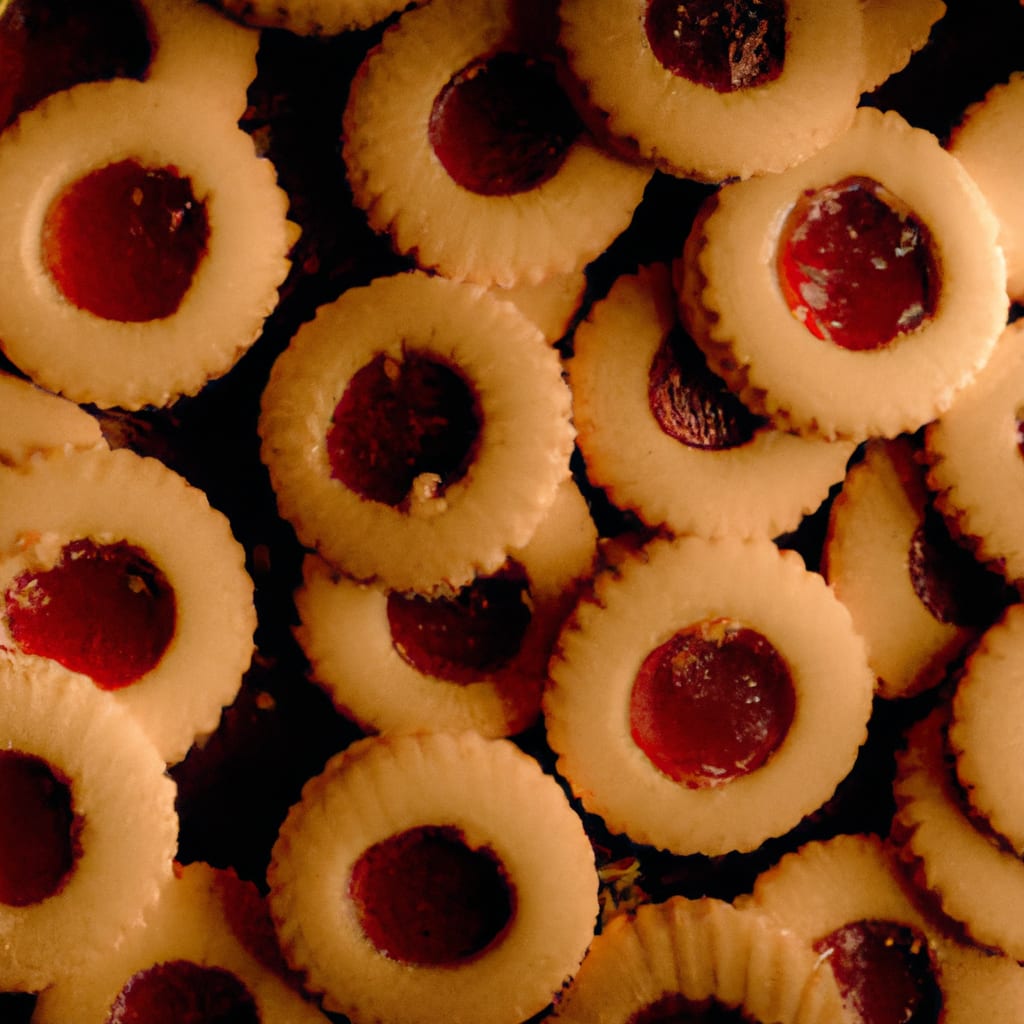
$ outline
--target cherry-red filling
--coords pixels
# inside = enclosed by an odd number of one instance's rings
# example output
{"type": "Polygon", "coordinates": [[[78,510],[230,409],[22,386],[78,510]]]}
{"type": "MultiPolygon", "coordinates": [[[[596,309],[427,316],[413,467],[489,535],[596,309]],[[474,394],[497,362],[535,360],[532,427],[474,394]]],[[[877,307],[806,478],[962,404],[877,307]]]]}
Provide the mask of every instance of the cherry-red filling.
{"type": "Polygon", "coordinates": [[[173,960],[157,964],[136,973],[127,981],[110,1009],[105,1024],[260,1024],[261,1018],[253,997],[245,985],[236,975],[220,967],[204,966],[185,960],[173,960]]]}
{"type": "Polygon", "coordinates": [[[727,1007],[714,998],[699,1000],[692,1000],[679,993],[668,993],[628,1018],[623,1024],[754,1024],[751,1018],[743,1013],[739,1008],[727,1007]]]}
{"type": "Polygon", "coordinates": [[[715,785],[754,771],[763,765],[784,740],[794,717],[795,693],[789,667],[773,645],[760,632],[728,620],[717,619],[701,622],[680,631],[646,656],[637,674],[630,697],[631,738],[659,770],[672,779],[695,788],[715,785]]]}
{"type": "Polygon", "coordinates": [[[472,460],[482,419],[474,393],[460,373],[451,367],[424,354],[408,353],[401,362],[381,353],[354,374],[335,409],[326,440],[332,476],[364,498],[397,507],[407,499],[416,478],[423,474],[436,474],[441,489],[463,477],[472,460]]]}
{"type": "Polygon", "coordinates": [[[777,273],[782,293],[793,314],[816,336],[848,350],[880,349],[902,335],[915,329],[935,313],[940,281],[929,232],[902,201],[870,178],[854,175],[826,188],[807,191],[797,199],[781,230],[777,252],[777,273]]]}
{"type": "Polygon", "coordinates": [[[507,665],[518,654],[531,619],[531,611],[527,599],[528,585],[523,569],[512,564],[496,575],[478,578],[451,596],[430,597],[392,592],[388,596],[387,611],[392,640],[397,651],[406,661],[421,672],[456,682],[470,683],[507,665]]]}
{"type": "Polygon", "coordinates": [[[209,233],[205,207],[193,194],[191,182],[172,168],[148,168],[131,158],[102,167],[75,181],[54,199],[45,217],[41,239],[44,264],[65,297],[77,307],[110,321],[145,322],[170,316],[179,308],[207,247],[209,233]]]}
{"type": "Polygon", "coordinates": [[[514,890],[494,852],[487,848],[471,849],[458,829],[451,826],[421,826],[401,832],[368,848],[354,864],[348,892],[357,909],[362,929],[371,943],[384,954],[400,962],[424,966],[440,966],[460,963],[481,953],[495,942],[511,922],[515,907],[514,890]]]}
{"type": "Polygon", "coordinates": [[[891,921],[861,920],[845,925],[816,942],[814,947],[817,952],[827,955],[844,1000],[865,1024],[934,1024],[939,1018],[942,999],[933,972],[927,941],[912,928],[891,921]]]}
{"type": "Polygon", "coordinates": [[[552,177],[560,168],[569,149],[583,130],[580,118],[558,82],[552,63],[517,52],[501,52],[472,62],[452,77],[434,100],[427,135],[434,152],[452,179],[465,189],[485,196],[506,196],[534,189],[552,177]]]}
{"type": "Polygon", "coordinates": [[[711,371],[703,353],[678,323],[659,346],[649,371],[648,388],[649,406],[662,431],[687,446],[703,449],[722,450],[740,446],[750,441],[765,421],[751,412],[727,386],[723,380],[711,371]]]}
{"type": "Polygon", "coordinates": [[[784,0],[698,0],[684,4],[673,0],[648,0],[645,18],[646,38],[655,57],[664,68],[675,75],[722,93],[758,86],[778,78],[783,70],[786,41],[786,12],[784,0]]]}
{"type": "Polygon", "coordinates": [[[123,540],[103,545],[87,538],[69,542],[62,550],[59,560],[51,568],[21,572],[12,582],[5,593],[6,618],[11,637],[23,652],[46,657],[91,677],[102,689],[118,689],[132,684],[155,667],[165,653],[176,628],[176,601],[174,591],[161,570],[153,565],[144,552],[123,540]]]}
{"type": "Polygon", "coordinates": [[[149,65],[151,50],[146,21],[141,15],[140,6],[131,0],[45,0],[8,0],[0,9],[0,130],[45,97],[79,83],[123,77],[142,78],[149,65]]]}
{"type": "Polygon", "coordinates": [[[969,550],[953,538],[942,515],[930,505],[926,510],[921,523],[913,533],[908,553],[908,571],[916,594],[934,618],[942,623],[965,627],[984,628],[993,623],[1006,606],[1019,598],[1000,574],[982,565],[969,550]]]}
{"type": "Polygon", "coordinates": [[[79,824],[74,814],[70,784],[46,762],[38,756],[4,748],[0,753],[0,822],[4,837],[0,845],[0,902],[9,906],[30,906],[58,893],[69,874],[79,852],[78,841],[79,824]]]}

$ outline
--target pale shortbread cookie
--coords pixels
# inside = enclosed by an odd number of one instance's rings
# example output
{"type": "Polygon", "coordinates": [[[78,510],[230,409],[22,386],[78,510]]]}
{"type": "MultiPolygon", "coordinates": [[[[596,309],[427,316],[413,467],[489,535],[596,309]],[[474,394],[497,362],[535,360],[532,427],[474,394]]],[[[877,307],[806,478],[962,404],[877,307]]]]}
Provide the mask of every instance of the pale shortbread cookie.
{"type": "Polygon", "coordinates": [[[795,1024],[835,1024],[842,1011],[838,991],[828,969],[795,937],[777,926],[767,917],[713,898],[688,899],[677,895],[661,903],[645,903],[632,912],[616,914],[596,938],[574,981],[556,1002],[552,1020],[565,1024],[624,1024],[636,1020],[703,1020],[705,1011],[734,1010],[745,1020],[795,1024]]]}
{"type": "Polygon", "coordinates": [[[274,165],[257,155],[252,140],[217,106],[198,105],[170,71],[149,81],[120,80],[83,84],[53,95],[24,115],[0,137],[0,188],[13,197],[0,212],[0,336],[5,353],[17,367],[45,387],[79,402],[130,409],[165,405],[229,371],[260,334],[265,317],[277,306],[279,288],[290,268],[289,253],[298,229],[287,219],[288,196],[277,184],[274,165]],[[94,170],[129,160],[149,169],[169,169],[189,180],[196,200],[203,204],[209,228],[207,243],[187,291],[175,313],[158,319],[130,322],[106,319],[76,306],[65,297],[45,266],[41,238],[48,209],[65,190],[94,170]]]}
{"type": "MultiPolygon", "coordinates": [[[[233,701],[253,655],[256,620],[252,582],[246,570],[245,553],[223,514],[211,507],[204,493],[157,460],[121,449],[61,453],[35,458],[18,468],[4,469],[0,497],[0,588],[7,595],[20,572],[49,568],[59,560],[64,546],[86,538],[100,545],[125,542],[141,551],[153,566],[163,574],[173,592],[175,607],[173,636],[158,663],[136,681],[113,692],[114,699],[132,712],[167,763],[182,759],[195,740],[215,730],[223,707],[233,701]]],[[[0,621],[0,644],[13,645],[5,612],[0,621]]]]}
{"type": "MultiPolygon", "coordinates": [[[[87,971],[150,913],[170,879],[178,832],[174,785],[165,772],[165,763],[133,716],[108,694],[97,690],[88,679],[47,660],[0,650],[0,750],[38,757],[69,785],[76,832],[74,863],[59,890],[45,899],[22,906],[0,904],[0,990],[36,992],[70,972],[87,971]]],[[[17,842],[17,823],[7,822],[5,844],[17,842]]]]}
{"type": "Polygon", "coordinates": [[[881,85],[890,77],[905,68],[913,55],[927,44],[932,29],[945,14],[946,4],[941,0],[866,0],[863,4],[864,26],[864,45],[866,60],[866,76],[862,87],[864,92],[869,92],[881,85]]]}
{"type": "Polygon", "coordinates": [[[510,661],[469,681],[448,679],[422,670],[402,656],[393,637],[388,618],[389,592],[381,586],[356,582],[333,571],[319,556],[310,553],[303,563],[303,583],[294,596],[299,617],[296,636],[310,662],[312,678],[329,694],[335,705],[369,732],[405,732],[419,729],[476,730],[487,736],[516,735],[537,720],[552,644],[580,584],[591,571],[596,557],[597,534],[585,501],[574,481],[565,481],[553,505],[526,546],[510,553],[510,561],[525,573],[530,619],[519,648],[510,661]]]}
{"type": "Polygon", "coordinates": [[[328,1019],[284,972],[283,963],[275,965],[258,917],[266,912],[255,885],[239,880],[232,872],[196,862],[174,868],[176,873],[142,927],[135,930],[117,948],[97,950],[96,962],[87,970],[65,978],[40,993],[32,1019],[35,1024],[102,1024],[134,977],[156,967],[184,963],[188,968],[228,972],[252,1001],[260,1024],[327,1024],[328,1019]]]}
{"type": "Polygon", "coordinates": [[[376,580],[393,589],[427,592],[462,587],[476,575],[497,571],[511,550],[525,545],[570,475],[569,462],[574,440],[569,389],[562,378],[558,355],[535,325],[509,303],[496,300],[483,288],[414,272],[376,280],[367,286],[350,289],[301,328],[273,367],[263,395],[259,427],[263,460],[267,464],[281,514],[294,525],[300,541],[345,573],[364,581],[376,580]],[[404,502],[396,506],[364,497],[333,476],[326,440],[336,409],[354,375],[377,358],[389,359],[397,371],[410,355],[438,362],[462,377],[479,407],[479,427],[466,473],[448,485],[435,474],[422,473],[404,502]]]}
{"type": "Polygon", "coordinates": [[[562,632],[550,669],[552,681],[543,703],[549,743],[558,756],[558,768],[588,811],[600,815],[611,829],[640,842],[681,854],[751,851],[770,837],[783,834],[825,803],[852,767],[866,735],[875,684],[862,640],[854,629],[848,613],[817,574],[807,570],[799,555],[779,549],[767,539],[685,537],[674,541],[656,541],[595,579],[593,598],[584,598],[562,632]],[[631,697],[640,667],[650,653],[689,626],[721,620],[731,621],[763,635],[785,662],[794,692],[796,712],[781,740],[761,766],[719,782],[694,787],[663,774],[631,735],[631,697]]]}
{"type": "MultiPolygon", "coordinates": [[[[598,909],[595,858],[583,826],[556,780],[511,742],[464,731],[362,739],[329,761],[323,772],[309,782],[281,828],[268,872],[269,900],[283,950],[293,967],[306,975],[309,989],[323,993],[324,1009],[342,1012],[355,1021],[388,1021],[394,1024],[517,1024],[544,1009],[578,967],[593,937],[598,909]],[[367,936],[351,892],[352,872],[368,848],[418,829],[437,827],[452,831],[469,850],[489,852],[495,858],[512,897],[510,918],[497,936],[473,956],[436,964],[392,959],[367,936]]],[[[415,862],[408,870],[424,870],[415,862]]]]}
{"type": "Polygon", "coordinates": [[[573,356],[566,362],[574,400],[574,419],[589,481],[605,489],[615,505],[634,511],[649,526],[708,536],[727,534],[775,536],[797,527],[803,515],[815,510],[827,496],[830,487],[842,480],[854,444],[798,436],[762,423],[745,442],[725,448],[692,446],[664,431],[651,407],[651,367],[660,349],[675,331],[681,331],[669,271],[658,263],[618,279],[573,334],[573,356]]]}
{"type": "Polygon", "coordinates": [[[552,275],[535,284],[525,283],[506,288],[494,286],[492,290],[495,297],[510,301],[533,322],[537,325],[552,344],[560,342],[570,329],[585,303],[588,285],[588,277],[584,268],[566,273],[552,275]]]}
{"type": "Polygon", "coordinates": [[[987,362],[1006,323],[1005,261],[997,241],[998,226],[993,212],[974,181],[931,133],[915,128],[896,113],[860,107],[849,130],[817,154],[785,172],[725,185],[711,198],[689,236],[678,270],[683,320],[713,366],[754,409],[791,428],[855,440],[913,432],[942,413],[987,362]],[[789,307],[780,285],[776,261],[781,228],[791,207],[802,194],[834,185],[853,176],[868,178],[906,205],[927,230],[940,278],[936,310],[917,327],[874,349],[849,350],[815,336],[789,307]]]}

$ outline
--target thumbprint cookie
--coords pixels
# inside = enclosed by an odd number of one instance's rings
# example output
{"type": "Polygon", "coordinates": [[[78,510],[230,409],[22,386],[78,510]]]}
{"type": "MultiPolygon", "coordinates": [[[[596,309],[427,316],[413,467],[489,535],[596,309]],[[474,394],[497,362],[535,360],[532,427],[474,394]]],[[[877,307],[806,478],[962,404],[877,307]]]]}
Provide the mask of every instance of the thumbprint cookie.
{"type": "Polygon", "coordinates": [[[988,360],[1008,317],[1005,268],[995,216],[974,181],[932,134],[912,126],[897,114],[863,107],[846,133],[803,163],[781,173],[724,185],[708,198],[689,235],[678,268],[683,321],[712,364],[751,408],[793,429],[858,440],[915,431],[945,410],[988,360]]]}

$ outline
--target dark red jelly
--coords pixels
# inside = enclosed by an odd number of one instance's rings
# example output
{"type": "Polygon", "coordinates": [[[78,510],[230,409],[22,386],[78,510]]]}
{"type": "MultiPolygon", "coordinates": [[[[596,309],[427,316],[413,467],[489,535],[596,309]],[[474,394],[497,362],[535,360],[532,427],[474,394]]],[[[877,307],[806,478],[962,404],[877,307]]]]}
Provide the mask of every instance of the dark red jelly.
{"type": "Polygon", "coordinates": [[[456,682],[470,683],[507,665],[518,653],[531,618],[525,574],[518,566],[511,566],[497,575],[478,578],[452,596],[431,597],[391,592],[387,601],[387,614],[394,646],[402,657],[421,672],[456,682]]]}
{"type": "Polygon", "coordinates": [[[675,75],[722,93],[758,86],[778,78],[783,71],[786,37],[786,6],[784,0],[700,0],[683,4],[673,0],[648,0],[645,18],[646,39],[660,64],[675,75]]]}
{"type": "Polygon", "coordinates": [[[5,593],[6,616],[11,637],[22,651],[55,660],[74,671],[89,675],[102,689],[118,689],[134,683],[158,664],[174,635],[176,624],[176,601],[174,591],[162,571],[153,565],[143,551],[123,541],[103,545],[87,538],[70,542],[64,547],[57,563],[49,569],[25,571],[16,577],[5,593]]]}
{"type": "Polygon", "coordinates": [[[630,1017],[624,1024],[757,1024],[739,1008],[728,1007],[715,999],[692,1000],[679,993],[669,993],[630,1017]]]}
{"type": "Polygon", "coordinates": [[[105,319],[126,322],[144,322],[171,316],[179,307],[206,250],[209,234],[205,207],[193,194],[191,182],[172,168],[148,168],[133,160],[123,160],[95,170],[70,185],[51,203],[43,224],[42,251],[45,266],[65,297],[76,306],[105,319]]]}
{"type": "Polygon", "coordinates": [[[646,656],[636,676],[630,699],[631,738],[659,770],[674,780],[695,788],[715,785],[754,771],[765,763],[786,737],[795,712],[795,694],[788,666],[773,645],[757,631],[726,620],[710,620],[685,628],[646,656]]]}
{"type": "Polygon", "coordinates": [[[927,941],[912,928],[890,921],[862,920],[847,924],[816,942],[815,951],[827,955],[844,1000],[865,1024],[937,1024],[941,1009],[941,994],[935,979],[927,941]]]}
{"type": "Polygon", "coordinates": [[[326,440],[332,475],[362,497],[396,507],[406,501],[416,477],[428,472],[439,476],[442,489],[464,476],[472,459],[482,420],[474,393],[460,373],[453,368],[426,355],[411,352],[400,362],[382,353],[354,374],[335,410],[326,440]]]}
{"type": "Polygon", "coordinates": [[[942,515],[929,505],[919,526],[913,533],[908,553],[908,571],[916,594],[934,618],[942,623],[967,628],[985,628],[997,619],[1005,607],[1020,598],[1000,574],[982,565],[969,550],[953,538],[942,515]]]}
{"type": "Polygon", "coordinates": [[[3,748],[0,752],[0,820],[5,838],[0,843],[0,903],[20,907],[35,904],[59,892],[71,871],[78,853],[78,824],[75,817],[70,784],[45,761],[37,756],[3,748]]]}
{"type": "Polygon", "coordinates": [[[357,909],[363,930],[370,942],[384,954],[400,962],[423,966],[455,965],[483,952],[499,938],[515,914],[514,891],[495,854],[487,848],[471,849],[458,829],[450,826],[422,826],[399,833],[367,849],[355,863],[348,892],[357,909]]]}
{"type": "Polygon", "coordinates": [[[687,446],[710,450],[723,450],[747,444],[765,421],[751,412],[727,386],[723,380],[711,371],[703,353],[680,326],[676,325],[659,347],[649,371],[648,394],[650,408],[662,431],[687,446]]]}
{"type": "Polygon", "coordinates": [[[799,197],[786,219],[778,240],[777,271],[782,294],[794,314],[815,336],[849,350],[879,349],[921,325],[935,312],[940,282],[929,233],[903,202],[870,178],[854,176],[821,190],[809,190],[799,197]]]}
{"type": "Polygon", "coordinates": [[[475,61],[454,75],[434,100],[428,131],[429,141],[442,165],[457,184],[474,193],[490,196],[506,196],[534,189],[558,172],[570,147],[581,133],[583,127],[575,109],[560,86],[552,63],[517,52],[501,52],[475,61]]]}
{"type": "Polygon", "coordinates": [[[131,0],[25,0],[7,0],[0,9],[0,130],[47,96],[83,82],[105,80],[120,77],[142,78],[150,62],[151,50],[147,23],[139,5],[131,0]]]}
{"type": "Polygon", "coordinates": [[[105,1024],[260,1024],[261,1018],[253,997],[243,982],[233,973],[220,967],[204,966],[185,960],[173,960],[156,964],[133,975],[119,993],[107,1016],[105,1024]]]}

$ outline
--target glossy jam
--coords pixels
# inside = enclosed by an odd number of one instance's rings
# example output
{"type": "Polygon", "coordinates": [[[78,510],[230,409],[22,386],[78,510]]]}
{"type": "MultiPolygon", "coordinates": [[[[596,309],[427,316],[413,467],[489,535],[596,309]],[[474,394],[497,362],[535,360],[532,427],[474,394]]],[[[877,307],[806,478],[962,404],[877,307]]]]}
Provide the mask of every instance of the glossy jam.
{"type": "Polygon", "coordinates": [[[681,994],[675,993],[665,995],[658,1000],[631,1016],[624,1024],[756,1024],[738,1008],[727,1007],[715,999],[693,1000],[681,994]]]}
{"type": "Polygon", "coordinates": [[[102,167],[73,182],[53,200],[44,220],[41,242],[44,265],[63,295],[74,305],[109,321],[146,322],[167,317],[177,312],[205,252],[209,234],[205,206],[194,195],[191,182],[171,167],[147,168],[131,158],[102,167]]]}
{"type": "Polygon", "coordinates": [[[18,907],[31,906],[59,892],[71,872],[78,852],[78,824],[74,815],[70,785],[53,767],[39,757],[10,749],[0,749],[0,823],[4,838],[0,845],[0,904],[18,907]]]}
{"type": "Polygon", "coordinates": [[[727,620],[708,620],[683,629],[647,655],[640,667],[630,697],[631,738],[659,770],[674,780],[695,788],[720,784],[753,771],[764,765],[786,736],[794,716],[795,694],[788,666],[770,642],[757,631],[727,620]]]}
{"type": "Polygon", "coordinates": [[[908,569],[915,592],[932,616],[941,623],[963,627],[984,628],[993,623],[1007,605],[1019,599],[1001,576],[978,562],[971,552],[952,537],[943,517],[929,505],[920,525],[913,533],[908,553],[908,569]]]}
{"type": "Polygon", "coordinates": [[[655,57],[662,66],[675,75],[722,93],[754,87],[773,81],[781,75],[784,66],[786,31],[785,0],[698,0],[684,4],[673,0],[648,0],[645,18],[646,38],[655,57]]]}
{"type": "Polygon", "coordinates": [[[704,354],[678,324],[666,337],[656,353],[649,372],[648,387],[649,406],[663,433],[690,447],[711,450],[723,450],[747,444],[765,421],[751,413],[721,379],[709,369],[704,354]]]}
{"type": "Polygon", "coordinates": [[[457,682],[473,682],[506,666],[518,653],[531,618],[525,574],[519,567],[511,566],[500,574],[479,578],[459,591],[454,597],[429,597],[391,592],[387,601],[387,614],[394,647],[404,659],[423,673],[457,682]]]}
{"type": "Polygon", "coordinates": [[[940,281],[929,232],[904,203],[870,178],[853,176],[828,187],[800,195],[786,219],[778,241],[777,270],[782,294],[793,313],[815,336],[846,349],[860,351],[882,348],[922,324],[935,313],[940,281]]]}
{"type": "Polygon", "coordinates": [[[472,459],[481,423],[475,396],[463,377],[454,369],[423,354],[410,353],[400,362],[381,354],[354,374],[335,410],[327,438],[327,450],[333,477],[364,498],[397,507],[406,500],[416,478],[422,474],[436,474],[441,489],[463,477],[472,459]]]}
{"type": "Polygon", "coordinates": [[[19,0],[7,0],[0,9],[0,129],[47,96],[82,82],[105,80],[120,77],[142,78],[149,64],[151,51],[146,22],[138,5],[130,0],[19,0]]]}
{"type": "Polygon", "coordinates": [[[941,1010],[941,997],[933,973],[927,941],[911,928],[890,921],[862,920],[847,924],[815,943],[815,951],[827,954],[845,1003],[853,1009],[864,1024],[936,1024],[941,1010]]]}
{"type": "Polygon", "coordinates": [[[88,538],[67,543],[55,565],[48,569],[25,571],[15,578],[4,596],[9,633],[22,651],[54,660],[73,670],[88,675],[103,689],[117,689],[133,684],[158,664],[174,635],[176,623],[175,593],[163,573],[151,563],[143,551],[123,541],[102,545],[88,538]]]}
{"type": "Polygon", "coordinates": [[[355,863],[348,892],[358,911],[361,926],[369,941],[384,954],[403,963],[424,966],[456,965],[478,955],[497,941],[514,915],[514,892],[495,855],[488,848],[470,849],[459,830],[449,826],[423,826],[399,833],[367,849],[355,863]]]}
{"type": "Polygon", "coordinates": [[[583,127],[573,107],[559,85],[551,63],[514,52],[500,52],[472,63],[453,76],[434,101],[427,134],[433,150],[453,180],[467,190],[485,196],[509,196],[538,187],[557,172],[583,127]]]}
{"type": "Polygon", "coordinates": [[[237,976],[223,968],[199,965],[188,960],[173,960],[156,964],[133,975],[118,994],[104,1024],[260,1024],[261,1018],[253,997],[246,986],[237,976]]]}

